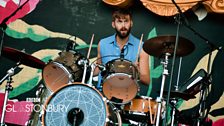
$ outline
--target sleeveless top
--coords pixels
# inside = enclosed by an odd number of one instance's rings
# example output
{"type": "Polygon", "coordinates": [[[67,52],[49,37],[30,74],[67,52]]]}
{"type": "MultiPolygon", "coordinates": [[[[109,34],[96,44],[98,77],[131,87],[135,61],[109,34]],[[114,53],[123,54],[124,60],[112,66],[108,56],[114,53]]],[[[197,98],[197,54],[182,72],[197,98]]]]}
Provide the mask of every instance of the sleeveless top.
{"type": "MultiPolygon", "coordinates": [[[[116,34],[113,35],[100,40],[100,52],[102,64],[104,65],[110,61],[117,59],[121,57],[121,51],[117,43],[116,38],[116,34]]],[[[137,60],[136,59],[140,42],[140,40],[132,35],[131,33],[129,36],[128,42],[124,45],[123,50],[123,59],[130,61],[133,63],[137,60]]],[[[98,82],[97,87],[100,91],[101,89],[102,77],[100,73],[98,77],[98,82]]],[[[140,49],[141,51],[143,43],[143,41],[140,49]]]]}

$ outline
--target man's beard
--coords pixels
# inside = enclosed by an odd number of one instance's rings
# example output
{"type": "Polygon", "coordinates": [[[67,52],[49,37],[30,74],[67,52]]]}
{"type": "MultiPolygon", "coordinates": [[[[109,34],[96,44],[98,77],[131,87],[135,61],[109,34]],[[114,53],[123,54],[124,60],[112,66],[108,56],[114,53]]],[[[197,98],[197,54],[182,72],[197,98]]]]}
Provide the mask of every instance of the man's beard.
{"type": "Polygon", "coordinates": [[[116,30],[116,34],[122,39],[123,39],[129,36],[131,29],[132,28],[128,29],[126,34],[122,34],[121,32],[116,29],[114,30],[116,30]]]}

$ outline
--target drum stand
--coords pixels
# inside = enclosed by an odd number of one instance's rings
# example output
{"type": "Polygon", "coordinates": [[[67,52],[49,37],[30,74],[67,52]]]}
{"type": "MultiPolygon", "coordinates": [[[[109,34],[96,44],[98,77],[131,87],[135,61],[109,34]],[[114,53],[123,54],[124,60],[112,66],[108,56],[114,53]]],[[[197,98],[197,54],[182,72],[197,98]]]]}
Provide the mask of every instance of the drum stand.
{"type": "MultiPolygon", "coordinates": [[[[175,117],[176,113],[177,110],[178,112],[178,109],[176,107],[178,100],[177,98],[172,98],[171,102],[170,105],[171,103],[172,113],[171,118],[171,122],[170,126],[174,126],[175,117]]],[[[182,57],[180,57],[180,59],[178,71],[177,81],[175,87],[175,91],[178,91],[179,87],[179,84],[180,72],[182,64],[182,57]]],[[[169,104],[169,101],[168,102],[169,104]]]]}
{"type": "Polygon", "coordinates": [[[158,98],[157,96],[156,102],[158,103],[157,112],[156,122],[156,126],[159,126],[160,118],[161,114],[162,102],[163,97],[163,93],[165,82],[166,76],[168,75],[168,71],[167,67],[168,63],[168,57],[172,54],[168,53],[165,53],[165,57],[164,62],[160,62],[163,64],[163,72],[161,86],[160,92],[160,96],[158,98]]]}
{"type": "Polygon", "coordinates": [[[12,77],[14,74],[15,69],[21,64],[19,63],[17,63],[15,67],[10,68],[7,72],[7,74],[0,80],[0,84],[2,84],[3,81],[7,79],[7,85],[6,83],[5,93],[3,106],[2,110],[1,121],[0,126],[4,126],[6,125],[4,121],[5,117],[6,109],[8,98],[9,92],[13,90],[13,88],[11,84],[12,82],[12,77]]]}
{"type": "Polygon", "coordinates": [[[92,86],[93,84],[92,85],[93,75],[94,71],[96,67],[96,64],[91,64],[90,67],[91,65],[91,70],[90,77],[88,83],[88,85],[92,86]]]}

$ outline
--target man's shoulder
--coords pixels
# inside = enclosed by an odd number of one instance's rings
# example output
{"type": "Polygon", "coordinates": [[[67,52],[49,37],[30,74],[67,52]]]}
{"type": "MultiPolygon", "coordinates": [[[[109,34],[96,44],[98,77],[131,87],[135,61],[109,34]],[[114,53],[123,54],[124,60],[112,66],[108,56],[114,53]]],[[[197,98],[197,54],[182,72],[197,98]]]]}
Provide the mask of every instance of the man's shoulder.
{"type": "Polygon", "coordinates": [[[130,34],[130,36],[133,40],[137,41],[141,40],[132,34],[130,34]]]}
{"type": "Polygon", "coordinates": [[[108,36],[104,38],[103,37],[100,41],[102,44],[102,42],[105,43],[109,43],[113,41],[114,41],[114,35],[109,35],[111,36],[108,36]]]}

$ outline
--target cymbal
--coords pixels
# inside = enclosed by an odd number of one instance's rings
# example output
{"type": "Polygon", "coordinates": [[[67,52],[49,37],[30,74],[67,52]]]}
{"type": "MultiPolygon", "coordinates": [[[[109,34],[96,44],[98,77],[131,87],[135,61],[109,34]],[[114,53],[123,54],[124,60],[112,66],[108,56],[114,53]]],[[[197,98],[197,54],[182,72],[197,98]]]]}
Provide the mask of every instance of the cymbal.
{"type": "Polygon", "coordinates": [[[44,62],[37,58],[25,53],[20,51],[13,48],[7,47],[3,47],[2,51],[2,55],[7,58],[16,62],[20,62],[20,63],[25,65],[28,66],[39,69],[43,69],[44,68],[46,64],[44,62]]]}
{"type": "MultiPolygon", "coordinates": [[[[171,55],[172,56],[174,52],[175,44],[176,40],[176,36],[173,36],[170,35],[166,36],[161,36],[155,37],[145,41],[143,45],[143,50],[150,55],[158,57],[165,55],[165,53],[170,53],[171,55]]],[[[185,38],[181,37],[179,37],[178,40],[179,40],[177,49],[176,54],[176,56],[181,56],[179,57],[185,56],[191,53],[195,48],[194,44],[189,40],[185,38]]]]}
{"type": "MultiPolygon", "coordinates": [[[[181,98],[185,100],[186,100],[197,98],[193,95],[182,92],[176,91],[171,91],[170,93],[170,97],[173,98],[181,98]]],[[[163,92],[165,96],[166,95],[168,94],[168,91],[165,91],[163,92]]]]}

